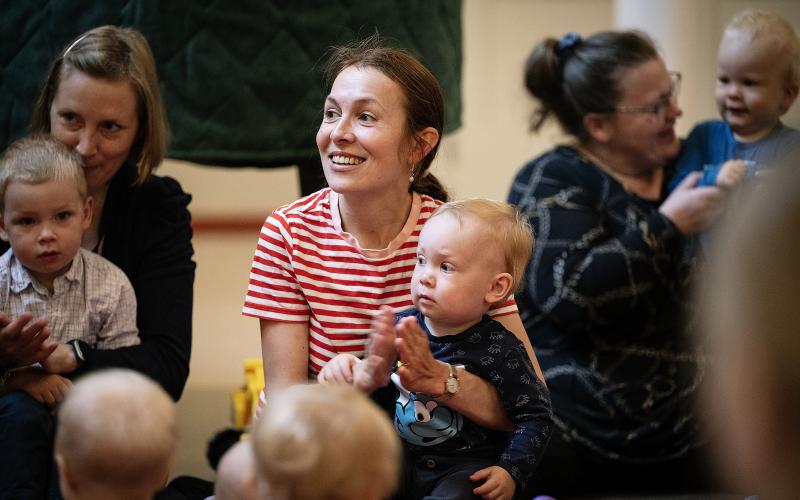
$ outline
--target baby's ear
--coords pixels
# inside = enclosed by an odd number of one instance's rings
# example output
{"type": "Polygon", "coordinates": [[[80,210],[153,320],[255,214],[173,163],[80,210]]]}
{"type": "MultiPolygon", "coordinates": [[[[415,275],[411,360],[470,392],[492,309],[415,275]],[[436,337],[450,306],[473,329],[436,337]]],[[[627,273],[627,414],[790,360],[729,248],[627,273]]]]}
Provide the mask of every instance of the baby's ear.
{"type": "Polygon", "coordinates": [[[788,82],[784,89],[784,94],[782,103],[782,114],[786,113],[790,109],[798,95],[800,88],[797,82],[788,82]]]}
{"type": "Polygon", "coordinates": [[[505,300],[511,292],[511,288],[513,280],[512,276],[508,273],[504,272],[496,275],[493,279],[491,286],[485,297],[486,302],[490,304],[494,304],[505,300]]]}

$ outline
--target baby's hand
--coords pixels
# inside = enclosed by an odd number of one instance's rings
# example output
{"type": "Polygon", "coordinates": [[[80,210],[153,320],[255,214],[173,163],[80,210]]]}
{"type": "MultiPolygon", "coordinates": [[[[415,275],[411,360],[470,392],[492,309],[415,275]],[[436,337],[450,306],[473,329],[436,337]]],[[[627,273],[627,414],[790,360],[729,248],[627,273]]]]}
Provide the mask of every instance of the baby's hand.
{"type": "Polygon", "coordinates": [[[470,476],[470,480],[475,481],[485,480],[484,484],[474,489],[473,493],[480,496],[485,500],[509,500],[513,498],[514,493],[516,486],[515,482],[511,475],[504,468],[497,466],[492,466],[487,468],[479,470],[470,476]]]}
{"type": "Polygon", "coordinates": [[[353,381],[353,366],[361,361],[356,356],[349,354],[338,354],[325,365],[319,373],[317,379],[319,383],[344,383],[351,384],[353,381]]]}
{"type": "Polygon", "coordinates": [[[739,159],[726,161],[722,166],[717,176],[717,186],[722,189],[727,190],[732,190],[738,186],[741,183],[745,176],[745,162],[739,159]]]}
{"type": "Polygon", "coordinates": [[[72,383],[70,380],[56,374],[51,374],[38,369],[25,369],[14,372],[14,385],[27,393],[39,402],[49,407],[54,407],[62,401],[71,387],[72,383]]]}
{"type": "Polygon", "coordinates": [[[370,334],[368,345],[363,360],[353,367],[353,378],[355,387],[365,393],[370,394],[375,390],[388,384],[394,362],[397,356],[394,344],[397,334],[394,324],[394,315],[391,308],[383,305],[380,310],[374,314],[371,325],[373,330],[370,334]]]}
{"type": "Polygon", "coordinates": [[[73,371],[77,368],[77,361],[73,348],[67,344],[59,343],[55,350],[43,361],[41,362],[42,366],[47,372],[59,374],[69,373],[73,371]]]}

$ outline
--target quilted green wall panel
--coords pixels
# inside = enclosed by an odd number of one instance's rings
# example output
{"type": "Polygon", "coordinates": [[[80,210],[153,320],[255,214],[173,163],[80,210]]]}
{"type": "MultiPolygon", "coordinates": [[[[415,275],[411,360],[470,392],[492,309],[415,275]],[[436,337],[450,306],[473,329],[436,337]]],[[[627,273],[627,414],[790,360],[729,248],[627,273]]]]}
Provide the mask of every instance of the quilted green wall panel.
{"type": "Polygon", "coordinates": [[[268,1],[160,0],[101,1],[51,0],[0,0],[0,129],[0,147],[27,132],[31,109],[50,60],[70,38],[96,25],[113,24],[132,26],[143,32],[151,44],[156,57],[171,130],[170,157],[208,164],[274,166],[306,161],[316,155],[314,136],[320,119],[324,94],[321,72],[328,47],[372,34],[374,30],[420,57],[441,81],[447,102],[446,131],[453,131],[461,125],[461,0],[272,0],[268,1]]]}

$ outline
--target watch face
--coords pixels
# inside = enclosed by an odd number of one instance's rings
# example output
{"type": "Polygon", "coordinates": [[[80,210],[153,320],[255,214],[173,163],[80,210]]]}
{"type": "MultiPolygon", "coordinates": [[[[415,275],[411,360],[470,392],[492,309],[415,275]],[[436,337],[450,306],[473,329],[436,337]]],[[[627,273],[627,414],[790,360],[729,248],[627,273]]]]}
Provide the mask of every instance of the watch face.
{"type": "Polygon", "coordinates": [[[446,390],[450,395],[457,393],[459,389],[459,380],[453,377],[451,377],[446,380],[446,390]]]}

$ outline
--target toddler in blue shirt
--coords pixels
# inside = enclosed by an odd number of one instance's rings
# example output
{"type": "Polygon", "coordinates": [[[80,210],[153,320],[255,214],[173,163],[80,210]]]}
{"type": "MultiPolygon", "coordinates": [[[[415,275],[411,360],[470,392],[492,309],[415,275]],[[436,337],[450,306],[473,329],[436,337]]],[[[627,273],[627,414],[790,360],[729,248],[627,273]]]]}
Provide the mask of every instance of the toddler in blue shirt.
{"type": "Polygon", "coordinates": [[[693,129],[683,146],[675,177],[670,181],[670,189],[674,189],[692,171],[703,171],[700,186],[716,186],[728,190],[737,186],[743,179],[752,177],[763,168],[783,164],[797,163],[800,158],[800,130],[785,126],[780,119],[789,110],[798,94],[800,83],[800,41],[791,24],[777,14],[751,9],[737,13],[726,27],[719,46],[717,71],[716,102],[722,120],[707,121],[699,124],[693,129]]]}

